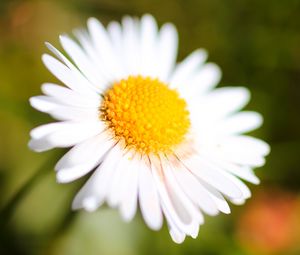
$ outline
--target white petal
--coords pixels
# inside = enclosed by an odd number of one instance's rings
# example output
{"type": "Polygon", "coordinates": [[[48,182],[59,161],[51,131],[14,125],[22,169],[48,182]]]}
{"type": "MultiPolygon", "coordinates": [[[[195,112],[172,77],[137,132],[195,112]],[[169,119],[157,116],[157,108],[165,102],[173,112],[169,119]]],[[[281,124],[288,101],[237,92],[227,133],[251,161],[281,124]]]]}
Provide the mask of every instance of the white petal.
{"type": "Polygon", "coordinates": [[[60,36],[60,41],[63,47],[63,48],[72,59],[77,66],[85,76],[88,80],[96,85],[99,85],[98,82],[103,80],[102,76],[100,80],[96,78],[99,76],[99,73],[93,64],[92,60],[89,57],[82,49],[80,46],[67,36],[60,36]]]}
{"type": "Polygon", "coordinates": [[[164,215],[166,219],[168,225],[169,231],[171,237],[174,242],[179,244],[183,242],[186,236],[186,234],[181,230],[179,228],[172,217],[169,212],[166,208],[164,204],[162,202],[162,208],[164,212],[164,215]]]}
{"type": "Polygon", "coordinates": [[[214,201],[216,205],[220,211],[226,214],[228,214],[231,212],[228,204],[225,199],[220,192],[219,192],[214,188],[210,185],[200,180],[200,181],[205,188],[206,189],[209,191],[209,194],[214,201]]]}
{"type": "Polygon", "coordinates": [[[219,143],[217,144],[215,149],[211,149],[210,156],[212,158],[218,156],[226,165],[226,162],[230,163],[239,164],[242,166],[246,166],[257,167],[262,166],[265,162],[265,158],[264,160],[265,155],[269,153],[270,149],[268,145],[264,142],[258,139],[253,138],[248,136],[230,136],[219,140],[219,143]]]}
{"type": "Polygon", "coordinates": [[[119,53],[121,52],[122,42],[122,29],[119,23],[114,21],[113,21],[109,23],[107,27],[107,33],[108,33],[112,44],[114,49],[115,50],[119,53]]]}
{"type": "Polygon", "coordinates": [[[194,228],[193,227],[194,231],[191,232],[191,236],[197,236],[198,232],[198,226],[204,222],[204,219],[202,214],[199,210],[199,209],[195,207],[195,204],[191,201],[189,197],[187,197],[182,188],[181,188],[174,175],[175,169],[174,171],[173,165],[168,162],[167,159],[162,159],[162,165],[166,179],[166,185],[171,199],[174,203],[175,206],[179,206],[183,208],[186,208],[186,212],[183,212],[184,217],[188,216],[184,214],[189,214],[192,219],[194,228]]]}
{"type": "Polygon", "coordinates": [[[243,199],[230,199],[231,202],[236,205],[243,205],[245,202],[245,200],[243,199]]]}
{"type": "Polygon", "coordinates": [[[174,228],[170,226],[170,228],[169,232],[172,239],[175,243],[179,244],[183,243],[184,239],[185,241],[185,237],[186,235],[182,232],[181,232],[174,228]]]}
{"type": "Polygon", "coordinates": [[[235,164],[245,165],[247,166],[256,167],[260,167],[264,165],[265,164],[265,160],[263,157],[254,155],[249,155],[242,152],[238,153],[232,153],[224,151],[223,154],[223,158],[235,164]]]}
{"type": "Polygon", "coordinates": [[[97,121],[97,119],[100,123],[99,111],[98,107],[85,108],[81,107],[69,106],[60,106],[58,105],[57,107],[52,109],[46,112],[49,114],[55,119],[65,121],[65,120],[78,121],[97,121]]]}
{"type": "Polygon", "coordinates": [[[98,20],[94,18],[90,18],[88,21],[88,28],[90,33],[94,48],[97,50],[97,53],[102,62],[98,61],[97,64],[99,65],[98,68],[100,68],[107,73],[107,76],[111,79],[115,79],[119,78],[119,75],[121,71],[120,68],[120,64],[119,66],[118,61],[111,45],[111,43],[105,28],[103,26],[98,20]]]}
{"type": "Polygon", "coordinates": [[[44,139],[31,139],[28,144],[28,147],[32,150],[37,152],[41,152],[49,150],[55,148],[55,146],[51,143],[48,141],[44,139]]]}
{"type": "Polygon", "coordinates": [[[229,170],[228,171],[241,178],[245,180],[254,184],[259,184],[260,182],[260,181],[255,175],[252,169],[248,167],[241,167],[233,168],[235,167],[231,167],[227,169],[229,170]]]}
{"type": "Polygon", "coordinates": [[[191,172],[187,171],[181,164],[180,166],[180,162],[177,162],[176,167],[177,169],[174,170],[174,173],[178,182],[183,190],[190,198],[193,202],[197,205],[205,212],[210,215],[215,215],[219,212],[216,205],[211,197],[208,192],[191,172]]]}
{"type": "Polygon", "coordinates": [[[32,139],[29,144],[29,147],[34,150],[39,152],[51,149],[55,147],[69,147],[81,142],[89,138],[102,132],[104,128],[103,123],[99,121],[97,122],[92,122],[88,121],[83,123],[69,122],[61,122],[48,124],[40,126],[31,131],[32,139]],[[48,125],[52,125],[49,128],[48,125]]]}
{"type": "Polygon", "coordinates": [[[166,180],[164,176],[162,167],[158,161],[153,156],[151,159],[151,166],[153,175],[159,194],[161,201],[161,205],[165,215],[168,216],[166,220],[171,221],[176,225],[179,230],[190,235],[194,232],[194,223],[184,207],[180,203],[178,197],[177,200],[172,190],[166,186],[166,180]]]}
{"type": "Polygon", "coordinates": [[[64,121],[65,120],[72,120],[76,121],[87,120],[95,120],[95,121],[99,119],[99,107],[98,105],[93,107],[82,107],[67,105],[60,102],[54,98],[53,97],[45,96],[36,96],[31,98],[30,97],[30,102],[31,106],[40,111],[43,112],[50,114],[55,119],[64,121]]]}
{"type": "MultiPolygon", "coordinates": [[[[227,178],[232,182],[239,188],[242,193],[242,198],[238,198],[239,200],[242,199],[246,199],[251,197],[251,192],[247,186],[239,179],[232,175],[228,173],[223,173],[226,177],[227,178]]],[[[235,199],[234,197],[233,199],[235,199]]]]}
{"type": "Polygon", "coordinates": [[[100,105],[101,99],[99,95],[95,94],[95,97],[91,97],[83,96],[70,89],[54,84],[48,83],[46,83],[42,85],[42,89],[43,93],[49,96],[54,98],[59,102],[66,105],[81,107],[99,107],[100,105]]]}
{"type": "Polygon", "coordinates": [[[54,99],[50,97],[46,96],[34,96],[29,99],[30,103],[31,106],[39,111],[44,112],[49,112],[54,109],[62,105],[60,104],[58,104],[57,100],[54,99]]]}
{"type": "Polygon", "coordinates": [[[181,86],[186,86],[187,81],[189,81],[191,77],[200,66],[206,59],[207,58],[207,54],[205,50],[198,49],[192,53],[184,60],[179,64],[178,64],[173,73],[169,82],[171,88],[179,88],[179,91],[181,86]]]}
{"type": "Polygon", "coordinates": [[[183,159],[182,161],[187,168],[194,173],[197,177],[211,185],[223,193],[227,196],[233,198],[240,198],[242,197],[242,193],[240,189],[231,181],[220,171],[213,165],[211,164],[206,160],[202,159],[198,156],[194,156],[187,159],[183,159]]]}
{"type": "Polygon", "coordinates": [[[169,232],[171,237],[174,242],[179,244],[183,242],[185,239],[186,235],[183,231],[179,229],[179,227],[172,216],[169,211],[166,207],[164,203],[161,204],[169,229],[169,232]]]}
{"type": "Polygon", "coordinates": [[[124,56],[123,41],[123,36],[122,31],[123,33],[121,26],[118,22],[113,21],[111,22],[110,22],[107,28],[107,31],[109,35],[111,41],[112,47],[116,55],[119,56],[118,61],[120,64],[120,70],[119,79],[121,79],[127,76],[128,74],[127,69],[126,71],[127,66],[126,65],[127,61],[124,56]]]}
{"type": "Polygon", "coordinates": [[[225,150],[234,153],[238,153],[242,151],[244,155],[245,154],[252,154],[262,156],[266,156],[270,151],[270,147],[268,144],[261,140],[253,137],[242,135],[238,135],[240,136],[235,136],[227,137],[223,139],[220,141],[220,145],[224,151],[225,150]]]}
{"type": "Polygon", "coordinates": [[[160,66],[158,72],[158,78],[163,81],[164,81],[168,80],[169,76],[175,65],[176,61],[178,46],[178,35],[175,26],[171,24],[164,24],[160,30],[159,35],[158,49],[159,55],[158,61],[160,66]]]}
{"type": "Polygon", "coordinates": [[[76,166],[70,168],[62,169],[56,173],[56,178],[58,183],[67,183],[71,182],[80,178],[88,173],[96,166],[97,162],[93,161],[91,161],[80,165],[76,165],[76,166]]]}
{"type": "Polygon", "coordinates": [[[217,133],[226,135],[239,134],[248,132],[256,129],[262,125],[263,120],[261,115],[255,112],[248,112],[244,111],[236,114],[230,117],[219,123],[218,122],[217,129],[217,133]]]}
{"type": "Polygon", "coordinates": [[[125,171],[123,180],[120,188],[122,193],[121,197],[120,208],[120,212],[124,220],[128,222],[129,221],[133,218],[136,212],[137,207],[137,203],[138,197],[137,199],[138,191],[138,185],[140,162],[140,158],[136,157],[131,160],[131,166],[130,168],[122,169],[125,171]]]}
{"type": "Polygon", "coordinates": [[[59,123],[53,123],[42,125],[33,129],[30,133],[31,139],[28,144],[29,147],[33,150],[37,152],[40,152],[45,151],[51,149],[55,147],[56,146],[49,141],[50,140],[44,139],[48,136],[53,133],[56,132],[62,128],[63,128],[61,122],[57,122],[59,123]]]}
{"type": "Polygon", "coordinates": [[[58,171],[75,167],[79,165],[85,164],[89,162],[93,162],[94,167],[110,149],[114,145],[115,141],[104,132],[94,137],[92,137],[83,142],[76,145],[65,154],[57,163],[54,170],[58,171]]]}
{"type": "Polygon", "coordinates": [[[221,71],[219,67],[215,64],[211,63],[208,63],[204,65],[200,69],[193,77],[190,81],[188,85],[187,83],[183,88],[182,86],[182,92],[191,96],[189,97],[199,96],[207,92],[216,86],[219,82],[221,78],[221,71]]]}
{"type": "MultiPolygon", "coordinates": [[[[227,163],[236,165],[239,167],[260,167],[264,165],[265,163],[265,157],[260,154],[254,152],[250,153],[246,150],[240,149],[242,150],[229,150],[229,149],[224,147],[224,149],[220,144],[216,144],[210,148],[206,147],[204,151],[202,151],[202,156],[206,156],[204,157],[209,158],[213,161],[218,161],[217,164],[219,164],[221,168],[224,168],[223,164],[226,165],[227,163]]],[[[205,147],[204,145],[203,148],[205,147]]]]}
{"type": "Polygon", "coordinates": [[[238,177],[243,179],[254,184],[259,184],[260,181],[259,180],[255,175],[253,171],[250,167],[246,166],[242,166],[232,163],[228,162],[228,160],[214,158],[216,164],[225,171],[226,171],[233,174],[238,177]]]}
{"type": "Polygon", "coordinates": [[[93,197],[89,197],[85,198],[82,202],[82,205],[85,210],[90,212],[94,212],[99,206],[100,205],[98,201],[93,197]]]}
{"type": "Polygon", "coordinates": [[[64,155],[57,163],[54,170],[58,171],[64,168],[68,168],[88,162],[90,158],[97,156],[95,155],[100,155],[100,157],[104,156],[105,154],[114,142],[108,134],[104,131],[96,136],[92,137],[81,143],[77,144],[64,155]]]}
{"type": "Polygon", "coordinates": [[[43,62],[50,72],[58,79],[71,89],[81,94],[90,96],[94,96],[95,93],[99,93],[102,91],[96,87],[88,81],[70,61],[54,47],[50,44],[46,44],[48,48],[62,60],[65,64],[65,65],[59,61],[55,58],[45,53],[42,57],[43,62]]]}
{"type": "Polygon", "coordinates": [[[150,15],[144,15],[141,19],[140,25],[141,27],[141,67],[140,71],[141,75],[148,76],[150,76],[154,78],[157,76],[157,60],[158,54],[157,47],[157,25],[155,19],[150,15]]]}
{"type": "Polygon", "coordinates": [[[39,126],[31,130],[30,133],[31,138],[35,139],[39,139],[56,131],[63,127],[65,123],[63,122],[54,122],[56,123],[51,123],[39,126]]]}
{"type": "Polygon", "coordinates": [[[109,192],[107,195],[107,202],[110,207],[115,207],[119,206],[122,196],[122,189],[120,188],[122,184],[124,178],[126,178],[127,169],[131,169],[131,161],[133,157],[133,155],[131,151],[125,151],[122,157],[120,158],[113,175],[111,184],[109,188],[109,192]]]}
{"type": "Polygon", "coordinates": [[[123,31],[123,38],[122,44],[123,42],[123,55],[126,67],[127,73],[130,75],[139,75],[140,73],[141,60],[140,57],[140,46],[139,29],[137,21],[130,17],[126,16],[125,16],[122,21],[123,31]]]}
{"type": "Polygon", "coordinates": [[[98,167],[86,183],[77,194],[73,201],[72,206],[73,209],[77,209],[84,208],[88,210],[90,209],[90,207],[86,208],[85,201],[93,199],[96,206],[94,206],[95,209],[103,203],[105,197],[109,190],[109,186],[112,180],[112,177],[115,171],[117,163],[122,156],[123,152],[121,147],[117,143],[107,154],[100,166],[98,167]]]}
{"type": "Polygon", "coordinates": [[[151,168],[145,162],[141,162],[139,177],[139,201],[143,217],[146,223],[151,229],[155,230],[159,230],[162,226],[163,220],[162,213],[159,202],[159,199],[154,181],[151,172],[151,168]]]}
{"type": "Polygon", "coordinates": [[[201,99],[197,105],[197,115],[200,121],[201,120],[205,119],[206,121],[211,120],[209,121],[217,120],[221,118],[239,110],[245,106],[248,102],[250,98],[250,93],[246,88],[240,87],[225,87],[221,88],[215,90],[201,98],[201,99]]]}
{"type": "Polygon", "coordinates": [[[94,65],[97,71],[97,75],[93,78],[98,81],[95,85],[103,91],[108,87],[111,82],[115,80],[107,70],[107,65],[106,67],[105,62],[96,48],[89,34],[86,30],[75,30],[74,32],[77,38],[85,52],[88,56],[90,60],[92,65],[94,65]]]}

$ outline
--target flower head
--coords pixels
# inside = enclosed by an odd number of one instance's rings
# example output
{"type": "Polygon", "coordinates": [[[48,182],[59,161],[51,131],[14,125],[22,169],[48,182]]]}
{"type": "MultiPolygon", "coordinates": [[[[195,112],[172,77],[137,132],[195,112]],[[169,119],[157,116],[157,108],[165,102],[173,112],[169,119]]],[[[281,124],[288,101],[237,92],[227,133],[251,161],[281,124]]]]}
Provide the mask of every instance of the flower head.
{"type": "Polygon", "coordinates": [[[43,54],[43,60],[46,66],[65,86],[47,83],[42,85],[43,96],[37,96],[30,99],[31,105],[41,111],[49,114],[59,121],[38,127],[32,130],[29,146],[36,151],[43,151],[58,147],[72,147],[56,164],[57,180],[64,183],[75,180],[93,171],[89,179],[76,196],[73,202],[73,209],[83,208],[89,211],[95,210],[105,202],[110,206],[118,208],[123,218],[128,221],[132,219],[136,213],[138,202],[145,222],[152,229],[157,230],[161,228],[164,216],[168,225],[172,239],[181,244],[187,235],[195,238],[203,221],[203,213],[215,215],[220,211],[226,213],[230,212],[226,199],[236,204],[240,204],[250,197],[250,191],[241,179],[257,184],[259,181],[251,169],[264,165],[264,158],[269,152],[269,147],[265,142],[243,134],[260,126],[262,122],[261,116],[254,112],[239,112],[249,101],[249,91],[241,87],[230,87],[214,89],[221,76],[220,70],[215,64],[205,63],[207,56],[206,50],[197,50],[180,63],[176,64],[177,48],[177,33],[173,24],[165,24],[159,30],[153,16],[145,15],[140,20],[128,17],[123,18],[122,24],[111,22],[106,29],[100,22],[93,18],[88,20],[88,31],[80,30],[75,31],[76,41],[64,35],[59,38],[63,48],[68,55],[68,58],[51,45],[47,45],[57,58],[43,54]]]}

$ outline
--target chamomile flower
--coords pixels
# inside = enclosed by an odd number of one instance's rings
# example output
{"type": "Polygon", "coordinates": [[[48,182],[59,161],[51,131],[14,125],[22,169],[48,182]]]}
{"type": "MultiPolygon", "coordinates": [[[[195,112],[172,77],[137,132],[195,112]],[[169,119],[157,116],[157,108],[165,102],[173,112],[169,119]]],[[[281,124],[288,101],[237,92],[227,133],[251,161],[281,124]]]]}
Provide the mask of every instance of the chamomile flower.
{"type": "Polygon", "coordinates": [[[153,17],[148,14],[140,19],[125,17],[120,24],[112,21],[106,28],[96,19],[90,18],[87,25],[88,30],[75,30],[75,40],[65,35],[59,38],[67,57],[51,45],[47,45],[57,58],[45,54],[42,58],[45,65],[65,86],[48,83],[41,85],[44,95],[32,97],[30,101],[31,105],[38,110],[49,114],[58,121],[40,126],[31,131],[30,148],[39,152],[58,147],[72,147],[59,161],[55,166],[58,182],[65,183],[70,182],[90,173],[89,179],[77,194],[72,205],[73,209],[97,210],[104,202],[111,207],[118,208],[124,220],[129,221],[133,218],[139,205],[142,215],[147,225],[154,230],[160,229],[165,218],[172,239],[178,243],[182,243],[187,235],[194,238],[198,235],[199,227],[204,221],[203,214],[215,215],[219,212],[230,213],[227,201],[240,205],[251,196],[250,191],[241,179],[258,185],[259,181],[253,172],[253,168],[261,166],[265,163],[264,157],[269,153],[269,147],[264,141],[243,134],[258,128],[262,123],[262,117],[256,112],[240,111],[247,103],[250,97],[247,89],[242,87],[227,87],[214,89],[221,77],[221,72],[218,66],[212,63],[206,63],[207,53],[204,49],[196,50],[180,63],[176,63],[178,38],[175,27],[171,24],[165,24],[159,29],[153,17]]]}

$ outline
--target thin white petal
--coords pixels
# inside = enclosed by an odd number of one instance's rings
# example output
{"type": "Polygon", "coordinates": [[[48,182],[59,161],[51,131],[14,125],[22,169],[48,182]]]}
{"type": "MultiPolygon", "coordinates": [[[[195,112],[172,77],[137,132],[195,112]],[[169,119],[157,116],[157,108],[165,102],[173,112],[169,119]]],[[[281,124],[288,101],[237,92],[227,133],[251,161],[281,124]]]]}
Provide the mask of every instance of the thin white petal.
{"type": "Polygon", "coordinates": [[[92,161],[80,165],[76,165],[76,166],[70,168],[62,169],[56,173],[56,178],[58,183],[68,183],[78,179],[90,172],[95,166],[96,164],[97,163],[92,161]]]}
{"type": "Polygon", "coordinates": [[[175,243],[179,244],[183,243],[184,239],[185,241],[185,237],[186,235],[182,232],[178,231],[177,229],[170,226],[170,228],[169,232],[172,239],[175,243]]]}
{"type": "Polygon", "coordinates": [[[93,212],[98,208],[100,204],[99,203],[94,197],[87,197],[83,199],[82,204],[83,207],[86,211],[93,212]]]}
{"type": "Polygon", "coordinates": [[[180,204],[179,199],[175,197],[173,191],[166,186],[166,180],[164,176],[162,167],[158,161],[153,156],[151,159],[151,165],[153,176],[157,186],[161,201],[162,208],[165,215],[169,215],[168,220],[174,221],[179,230],[180,230],[187,234],[191,235],[194,231],[194,223],[185,208],[180,204]]]}
{"type": "Polygon", "coordinates": [[[70,89],[54,84],[48,83],[46,83],[42,85],[42,89],[43,93],[47,95],[56,99],[57,101],[66,105],[76,106],[81,107],[99,107],[101,100],[100,96],[96,94],[95,93],[95,97],[85,96],[83,96],[70,89]]]}
{"type": "Polygon", "coordinates": [[[226,150],[226,151],[234,153],[243,152],[243,154],[252,154],[262,156],[266,156],[270,151],[270,146],[265,142],[259,139],[253,137],[242,135],[238,135],[240,136],[235,136],[227,137],[223,139],[220,141],[220,145],[222,148],[222,150],[226,150]]]}
{"type": "Polygon", "coordinates": [[[159,230],[162,226],[163,220],[162,213],[159,202],[159,199],[154,181],[151,172],[151,168],[145,162],[141,162],[139,178],[139,201],[143,217],[146,223],[151,229],[155,230],[159,230]]]}
{"type": "Polygon", "coordinates": [[[46,96],[34,96],[29,99],[30,105],[37,110],[43,112],[49,112],[54,109],[60,106],[62,104],[58,104],[57,100],[54,99],[50,97],[46,96]]]}
{"type": "Polygon", "coordinates": [[[83,208],[90,210],[89,205],[87,209],[85,203],[85,199],[93,199],[95,204],[94,208],[96,208],[102,204],[104,200],[106,195],[109,191],[109,186],[112,180],[112,177],[115,171],[118,160],[122,157],[123,152],[121,147],[117,143],[107,154],[103,161],[100,165],[95,171],[89,179],[77,194],[73,201],[72,206],[73,209],[78,209],[83,208]]]}
{"type": "Polygon", "coordinates": [[[80,46],[67,36],[63,35],[65,36],[60,36],[60,41],[63,47],[63,48],[72,59],[77,66],[89,81],[93,83],[98,85],[99,79],[97,79],[99,73],[93,64],[92,60],[89,57],[82,49],[80,46]]]}
{"type": "Polygon", "coordinates": [[[244,199],[230,199],[230,201],[234,204],[238,205],[242,205],[246,202],[245,201],[244,199]]]}
{"type": "Polygon", "coordinates": [[[176,61],[178,46],[178,35],[175,27],[173,24],[167,23],[169,24],[164,24],[160,30],[159,34],[159,38],[158,47],[159,57],[158,61],[160,65],[160,67],[158,71],[158,78],[163,81],[164,81],[168,80],[169,76],[175,65],[176,61]]]}
{"type": "MultiPolygon", "coordinates": [[[[223,173],[226,177],[227,178],[232,182],[241,190],[242,194],[242,198],[237,198],[240,199],[246,199],[251,197],[251,192],[249,188],[239,179],[232,175],[228,173],[223,173]]],[[[234,197],[233,199],[235,199],[234,197]]]]}
{"type": "Polygon", "coordinates": [[[226,87],[220,88],[215,90],[201,98],[201,99],[197,105],[197,114],[198,118],[203,120],[205,118],[206,121],[211,120],[217,120],[226,116],[243,108],[248,102],[250,98],[250,93],[246,88],[242,87],[226,87]]]}
{"type": "Polygon", "coordinates": [[[107,29],[107,33],[108,33],[112,44],[115,50],[119,53],[120,53],[122,45],[122,30],[121,25],[117,22],[113,21],[109,23],[107,29]]]}
{"type": "Polygon", "coordinates": [[[157,40],[158,34],[157,36],[158,31],[156,22],[154,18],[150,15],[144,15],[141,19],[140,23],[141,29],[141,45],[140,43],[141,49],[141,67],[140,71],[141,75],[148,76],[155,78],[157,74],[157,52],[157,40]]]}
{"type": "Polygon", "coordinates": [[[60,102],[56,99],[52,97],[46,96],[36,96],[31,98],[30,97],[30,102],[31,106],[40,111],[50,114],[55,119],[64,121],[67,120],[81,121],[82,120],[99,120],[99,105],[92,107],[86,107],[76,106],[65,104],[60,102]]]}
{"type": "Polygon", "coordinates": [[[245,133],[256,129],[261,126],[263,121],[262,117],[259,113],[255,112],[248,112],[244,111],[236,114],[228,118],[221,122],[217,125],[217,133],[222,134],[228,135],[245,133]]]}
{"type": "Polygon", "coordinates": [[[216,64],[212,63],[208,63],[204,65],[200,69],[193,77],[188,84],[184,87],[182,87],[182,92],[189,93],[189,95],[194,96],[199,96],[212,89],[218,84],[221,78],[221,70],[216,64]]]}
{"type": "Polygon", "coordinates": [[[65,120],[76,121],[97,121],[97,119],[100,123],[99,111],[98,107],[89,108],[70,106],[61,106],[57,105],[57,107],[52,109],[46,112],[49,114],[54,118],[58,120],[65,121],[65,120]]]}
{"type": "Polygon", "coordinates": [[[229,152],[223,152],[223,158],[235,164],[244,165],[254,167],[260,167],[264,165],[265,163],[265,158],[260,156],[253,155],[249,155],[245,154],[242,152],[233,154],[229,152]]]}
{"type": "Polygon", "coordinates": [[[217,159],[219,158],[214,157],[214,164],[215,162],[218,166],[219,167],[223,169],[223,170],[233,174],[238,177],[254,184],[259,184],[260,181],[259,180],[255,175],[253,171],[250,167],[246,166],[241,166],[227,161],[229,160],[225,159],[227,160],[221,159],[217,159]]]}
{"type": "Polygon", "coordinates": [[[109,188],[109,191],[107,195],[107,202],[110,207],[115,207],[119,206],[121,201],[122,195],[122,189],[120,188],[122,184],[124,178],[126,178],[127,169],[131,169],[131,163],[133,156],[132,151],[125,151],[122,157],[120,158],[113,175],[111,184],[109,188]]]}
{"type": "Polygon", "coordinates": [[[122,21],[123,32],[122,36],[123,42],[122,40],[123,46],[123,55],[125,62],[127,73],[130,75],[136,75],[140,74],[141,59],[140,58],[140,46],[139,29],[138,22],[132,18],[127,16],[125,16],[122,21]]]}
{"type": "Polygon", "coordinates": [[[76,91],[84,95],[94,96],[95,93],[99,93],[102,91],[96,87],[88,81],[76,67],[61,53],[54,47],[48,43],[47,46],[53,53],[57,55],[57,57],[61,59],[65,64],[59,61],[55,58],[47,54],[43,54],[42,59],[43,62],[50,72],[58,79],[71,89],[76,91]]]}
{"type": "Polygon", "coordinates": [[[179,64],[178,64],[173,73],[169,82],[171,88],[179,88],[182,86],[186,86],[187,81],[189,81],[192,74],[193,75],[194,73],[206,59],[207,58],[207,54],[205,50],[199,49],[191,53],[185,60],[179,64]]]}
{"type": "Polygon", "coordinates": [[[28,144],[28,147],[32,150],[37,152],[41,152],[49,150],[55,148],[55,146],[51,143],[48,141],[44,139],[31,139],[28,144]]]}
{"type": "Polygon", "coordinates": [[[250,167],[239,167],[233,168],[235,167],[229,167],[227,170],[237,176],[245,180],[254,184],[259,184],[260,182],[260,181],[255,175],[253,171],[250,167]]]}
{"type": "Polygon", "coordinates": [[[236,198],[240,198],[242,197],[242,193],[240,189],[231,181],[217,169],[214,165],[210,164],[207,160],[201,159],[201,158],[197,156],[193,156],[188,159],[183,159],[182,161],[187,168],[189,170],[193,172],[197,177],[211,185],[229,197],[236,198]]]}
{"type": "Polygon", "coordinates": [[[96,49],[98,56],[101,61],[102,62],[98,61],[98,68],[102,68],[107,73],[107,77],[112,80],[115,79],[119,78],[119,75],[121,71],[120,68],[120,64],[119,66],[118,61],[111,45],[111,43],[106,30],[103,26],[98,20],[94,18],[90,18],[88,21],[88,27],[91,37],[93,43],[93,47],[96,49]]]}
{"type": "Polygon", "coordinates": [[[209,191],[209,194],[214,201],[216,205],[220,211],[226,214],[229,214],[231,212],[228,204],[225,199],[220,192],[219,192],[214,188],[208,184],[200,180],[200,181],[205,188],[209,191]]]}
{"type": "Polygon", "coordinates": [[[124,220],[128,222],[129,221],[133,218],[136,212],[137,207],[137,203],[138,197],[137,199],[138,191],[138,184],[140,163],[140,159],[136,156],[131,161],[131,167],[123,170],[127,172],[124,175],[123,181],[120,188],[122,193],[120,205],[120,212],[124,220]]]}
{"type": "Polygon", "coordinates": [[[39,139],[56,131],[63,127],[66,124],[63,122],[54,122],[56,123],[51,123],[42,125],[35,128],[30,131],[30,134],[31,138],[35,139],[39,139]]]}
{"type": "Polygon", "coordinates": [[[112,47],[116,55],[119,56],[118,61],[120,64],[120,68],[118,76],[120,80],[128,75],[127,69],[126,71],[127,66],[126,65],[126,61],[127,61],[124,56],[123,39],[123,32],[121,26],[118,22],[113,21],[109,23],[107,28],[107,32],[109,35],[111,41],[112,47]]]}
{"type": "Polygon", "coordinates": [[[184,208],[186,208],[186,212],[182,211],[183,215],[188,216],[184,214],[189,214],[189,215],[192,219],[194,228],[192,229],[195,230],[191,232],[191,236],[197,236],[198,232],[198,226],[204,222],[204,219],[202,214],[200,211],[190,199],[184,192],[185,191],[181,188],[174,175],[174,171],[173,165],[168,162],[167,159],[162,159],[162,165],[166,179],[166,185],[169,191],[170,197],[174,203],[174,205],[180,206],[181,210],[180,211],[184,208]]]}
{"type": "Polygon", "coordinates": [[[54,170],[59,171],[65,169],[76,167],[77,165],[81,165],[90,162],[96,162],[92,165],[99,163],[106,153],[115,144],[114,140],[104,132],[94,137],[92,137],[83,142],[76,145],[65,154],[57,163],[54,170]]]}
{"type": "Polygon", "coordinates": [[[114,81],[113,77],[106,71],[107,67],[103,58],[97,50],[94,45],[90,35],[87,30],[75,30],[74,32],[77,38],[85,52],[88,56],[90,60],[92,65],[96,68],[97,72],[97,75],[93,78],[98,81],[97,82],[96,87],[100,88],[103,91],[107,88],[112,81],[114,81]]]}
{"type": "Polygon", "coordinates": [[[102,132],[104,128],[103,123],[99,121],[93,122],[88,121],[83,123],[77,122],[62,122],[54,123],[43,125],[34,129],[31,133],[32,139],[29,144],[30,148],[34,150],[39,152],[51,149],[57,147],[69,147],[81,142],[89,138],[102,132]],[[48,125],[52,125],[49,128],[48,125]]]}
{"type": "Polygon", "coordinates": [[[174,173],[178,182],[183,190],[190,198],[193,202],[197,205],[205,212],[210,215],[215,215],[219,212],[216,205],[210,196],[209,193],[202,185],[192,173],[182,166],[180,162],[177,161],[177,162],[173,164],[175,165],[177,169],[174,169],[174,173]]]}

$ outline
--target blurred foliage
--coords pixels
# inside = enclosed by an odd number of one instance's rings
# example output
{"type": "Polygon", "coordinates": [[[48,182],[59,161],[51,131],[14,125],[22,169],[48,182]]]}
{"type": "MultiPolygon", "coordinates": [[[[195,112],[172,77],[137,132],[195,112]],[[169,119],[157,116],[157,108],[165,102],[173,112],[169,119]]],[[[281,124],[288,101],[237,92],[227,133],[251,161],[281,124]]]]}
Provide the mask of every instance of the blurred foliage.
{"type": "MultiPolygon", "coordinates": [[[[240,225],[236,223],[249,213],[248,206],[242,207],[232,206],[232,216],[221,215],[215,218],[206,217],[206,223],[200,231],[199,237],[195,240],[188,238],[183,245],[176,245],[169,238],[166,226],[159,232],[154,232],[147,229],[139,215],[129,224],[123,223],[115,210],[105,208],[93,214],[83,213],[71,213],[70,208],[72,197],[84,180],[66,185],[56,184],[53,168],[53,162],[48,162],[53,152],[38,154],[29,151],[27,147],[29,129],[50,120],[50,118],[29,108],[28,97],[40,93],[40,84],[49,81],[55,81],[42,65],[40,57],[46,50],[43,41],[49,41],[58,47],[58,34],[71,33],[73,28],[85,26],[86,19],[90,16],[95,16],[105,24],[112,20],[119,20],[126,14],[140,16],[144,13],[152,13],[157,19],[159,24],[170,21],[176,24],[180,38],[179,59],[198,47],[206,48],[210,54],[209,60],[218,63],[224,72],[221,85],[242,86],[249,87],[253,97],[247,108],[261,112],[265,120],[264,126],[253,134],[266,140],[271,144],[272,150],[265,167],[257,170],[257,174],[263,180],[259,190],[263,193],[266,187],[275,187],[296,197],[300,190],[300,162],[299,158],[300,138],[300,32],[300,0],[278,0],[266,1],[256,0],[228,1],[214,0],[87,0],[0,0],[0,132],[0,206],[3,207],[34,174],[37,169],[45,164],[41,177],[26,194],[9,220],[0,219],[0,254],[179,254],[233,255],[244,254],[261,254],[247,247],[236,234],[240,225]]],[[[299,243],[290,245],[283,251],[259,251],[263,254],[300,254],[299,243]]],[[[258,188],[251,186],[254,194],[251,202],[255,203],[258,188]]]]}

